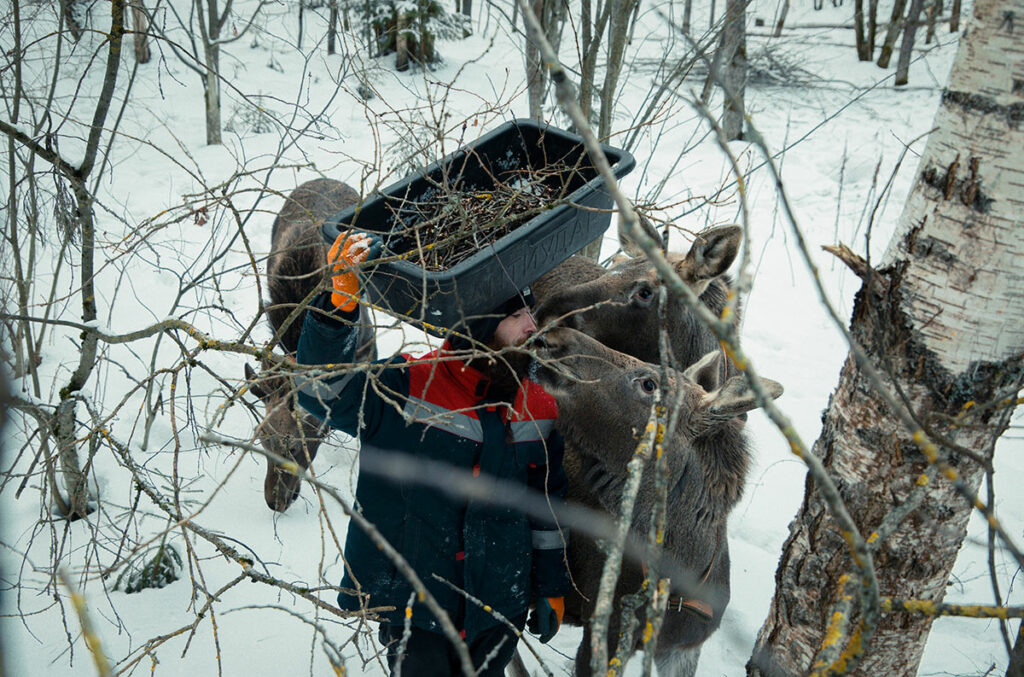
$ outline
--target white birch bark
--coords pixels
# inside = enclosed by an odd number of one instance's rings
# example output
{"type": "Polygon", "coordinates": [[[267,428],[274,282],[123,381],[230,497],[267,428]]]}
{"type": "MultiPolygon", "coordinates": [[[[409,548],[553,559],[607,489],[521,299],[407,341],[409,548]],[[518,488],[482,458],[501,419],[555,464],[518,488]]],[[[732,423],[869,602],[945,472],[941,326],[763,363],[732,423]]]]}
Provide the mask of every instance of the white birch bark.
{"type": "MultiPolygon", "coordinates": [[[[973,414],[981,404],[1009,396],[1020,386],[1024,363],[1024,229],[1021,225],[1024,173],[1024,32],[1007,23],[1005,16],[1024,16],[1024,0],[977,0],[973,25],[963,39],[907,204],[872,287],[860,290],[850,327],[869,355],[895,382],[911,408],[933,431],[989,460],[994,443],[1005,428],[1005,409],[973,414]]],[[[823,431],[814,448],[837,483],[865,538],[914,491],[926,463],[907,431],[884,406],[853,359],[848,359],[825,417],[823,431]]],[[[810,483],[782,553],[771,610],[759,634],[750,674],[806,674],[822,645],[829,614],[838,596],[839,576],[852,570],[846,547],[816,488],[810,483]]],[[[925,485],[924,503],[873,554],[882,595],[940,601],[963,538],[971,508],[944,477],[925,485]]],[[[932,620],[891,614],[883,618],[856,675],[915,675],[932,620]]],[[[948,458],[970,489],[977,491],[984,471],[965,455],[952,452],[948,458]]]]}

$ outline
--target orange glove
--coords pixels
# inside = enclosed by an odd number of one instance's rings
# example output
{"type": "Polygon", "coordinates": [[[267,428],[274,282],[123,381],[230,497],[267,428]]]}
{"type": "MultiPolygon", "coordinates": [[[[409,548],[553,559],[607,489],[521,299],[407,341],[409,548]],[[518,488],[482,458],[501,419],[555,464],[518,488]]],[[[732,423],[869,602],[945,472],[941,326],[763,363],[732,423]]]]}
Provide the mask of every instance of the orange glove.
{"type": "Polygon", "coordinates": [[[556,614],[559,625],[559,627],[562,623],[564,615],[564,597],[549,597],[547,599],[550,605],[556,614]]]}
{"type": "Polygon", "coordinates": [[[332,277],[333,291],[331,297],[332,304],[343,311],[352,311],[357,307],[360,290],[359,280],[354,268],[360,264],[377,256],[382,246],[380,238],[369,234],[355,231],[342,231],[338,236],[328,252],[327,260],[334,273],[332,277]]]}

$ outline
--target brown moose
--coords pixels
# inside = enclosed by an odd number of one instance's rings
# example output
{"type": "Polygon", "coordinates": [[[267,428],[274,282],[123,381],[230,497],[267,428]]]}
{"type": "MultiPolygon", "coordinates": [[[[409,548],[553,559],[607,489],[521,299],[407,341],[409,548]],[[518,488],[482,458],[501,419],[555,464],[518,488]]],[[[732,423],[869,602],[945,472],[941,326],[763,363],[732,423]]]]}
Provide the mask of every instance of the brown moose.
{"type": "MultiPolygon", "coordinates": [[[[559,426],[566,440],[565,466],[569,481],[569,500],[617,516],[629,464],[661,388],[670,410],[678,405],[664,445],[668,468],[668,496],[663,549],[676,566],[692,573],[689,589],[674,578],[667,614],[653,653],[660,677],[693,676],[702,643],[719,625],[729,598],[729,555],[726,529],[727,515],[741,497],[750,456],[743,432],[742,415],[758,406],[743,376],[734,376],[722,382],[721,351],[713,351],[684,372],[653,365],[614,350],[576,330],[556,326],[538,338],[537,380],[555,397],[560,410],[559,426]]],[[[577,593],[566,598],[566,619],[584,624],[584,635],[576,656],[576,675],[591,676],[591,618],[605,558],[604,551],[588,538],[578,537],[570,541],[570,560],[577,593]]],[[[613,613],[609,630],[609,656],[614,656],[620,627],[619,611],[623,596],[638,591],[645,577],[645,563],[625,560],[614,592],[613,613]]],[[[653,463],[643,475],[631,527],[641,539],[646,539],[656,494],[653,463]]],[[[780,384],[764,379],[765,387],[773,398],[782,393],[780,384]]]]}
{"type": "MultiPolygon", "coordinates": [[[[266,283],[270,300],[265,310],[278,342],[288,356],[293,356],[296,350],[306,309],[295,312],[304,301],[312,300],[313,292],[325,281],[327,247],[319,229],[327,217],[356,203],[360,196],[347,184],[331,179],[321,178],[302,183],[290,193],[273,224],[270,253],[267,263],[266,283]]],[[[315,457],[324,433],[319,420],[297,406],[295,385],[292,377],[267,361],[258,375],[248,363],[245,372],[251,391],[263,401],[265,415],[256,428],[256,434],[266,451],[293,460],[306,469],[315,457]]],[[[283,512],[294,502],[300,491],[301,479],[268,458],[264,489],[266,503],[273,510],[283,512]]],[[[369,317],[364,308],[361,313],[360,347],[357,355],[360,359],[373,360],[376,354],[369,317]]]]}

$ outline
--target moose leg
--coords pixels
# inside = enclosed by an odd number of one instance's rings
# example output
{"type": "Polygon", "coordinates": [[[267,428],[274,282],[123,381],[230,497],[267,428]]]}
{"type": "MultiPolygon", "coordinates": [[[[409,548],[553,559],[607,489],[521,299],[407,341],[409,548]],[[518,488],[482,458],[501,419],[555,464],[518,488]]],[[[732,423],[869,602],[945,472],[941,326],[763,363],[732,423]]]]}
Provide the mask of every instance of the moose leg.
{"type": "MultiPolygon", "coordinates": [[[[594,674],[591,669],[592,652],[591,645],[591,623],[589,620],[584,626],[583,638],[577,652],[575,663],[575,677],[592,677],[594,674]]],[[[617,613],[610,618],[608,628],[607,655],[609,660],[615,656],[620,630],[620,619],[617,613]]]]}
{"type": "Polygon", "coordinates": [[[656,651],[654,659],[659,677],[694,677],[702,646],[698,646],[684,649],[675,647],[668,647],[664,650],[656,651]]]}

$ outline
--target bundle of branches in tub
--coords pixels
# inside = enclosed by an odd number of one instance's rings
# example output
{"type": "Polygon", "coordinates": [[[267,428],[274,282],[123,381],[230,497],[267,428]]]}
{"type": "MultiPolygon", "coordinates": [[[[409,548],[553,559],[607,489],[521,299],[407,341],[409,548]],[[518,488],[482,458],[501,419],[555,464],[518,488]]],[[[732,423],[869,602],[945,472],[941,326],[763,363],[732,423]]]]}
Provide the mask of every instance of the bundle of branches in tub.
{"type": "Polygon", "coordinates": [[[574,169],[563,163],[545,167],[541,170],[525,169],[512,171],[498,177],[494,185],[486,188],[474,187],[448,190],[415,202],[404,202],[394,212],[394,221],[403,223],[402,228],[392,232],[387,244],[389,249],[414,264],[428,271],[441,271],[449,269],[472,254],[515,230],[565,198],[567,185],[564,180],[574,169]]]}

